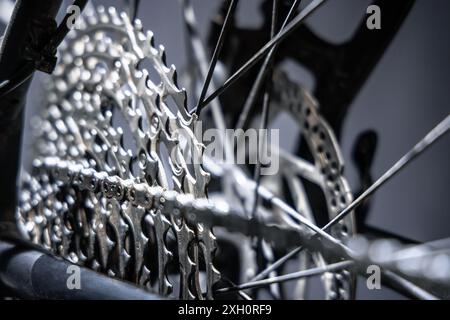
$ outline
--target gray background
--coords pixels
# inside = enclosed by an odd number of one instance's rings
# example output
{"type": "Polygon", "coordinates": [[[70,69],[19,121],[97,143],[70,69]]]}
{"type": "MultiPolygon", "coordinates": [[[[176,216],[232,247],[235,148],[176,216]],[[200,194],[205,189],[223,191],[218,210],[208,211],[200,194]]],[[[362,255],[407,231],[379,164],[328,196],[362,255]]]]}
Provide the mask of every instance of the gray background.
{"type": "MultiPolygon", "coordinates": [[[[343,153],[347,163],[346,173],[352,187],[356,188],[356,177],[354,168],[350,160],[350,151],[358,133],[366,129],[376,129],[379,138],[378,148],[373,167],[373,176],[378,177],[450,112],[450,45],[449,41],[450,19],[450,0],[418,0],[411,13],[377,67],[354,102],[346,119],[342,137],[343,153]]],[[[369,223],[419,241],[428,241],[450,236],[448,202],[450,181],[449,160],[450,135],[448,135],[381,189],[374,198],[369,223]]],[[[162,43],[166,47],[168,62],[175,64],[181,72],[185,66],[185,51],[182,25],[180,21],[181,13],[177,0],[142,0],[139,15],[145,28],[154,31],[157,43],[162,43]]],[[[330,0],[307,21],[320,35],[332,42],[341,42],[348,38],[365,13],[369,0],[330,0]]],[[[254,26],[261,22],[258,9],[259,0],[241,0],[238,9],[238,20],[241,25],[254,26]]],[[[216,11],[219,2],[212,0],[193,0],[200,28],[205,36],[209,21],[216,11]]],[[[401,298],[390,290],[368,291],[360,280],[358,298],[401,298]]],[[[39,75],[35,79],[29,100],[28,119],[40,102],[41,82],[43,76],[39,75]]],[[[278,122],[283,125],[282,136],[283,146],[292,147],[294,142],[291,123],[285,119],[278,122]]],[[[304,71],[299,70],[292,76],[310,83],[311,79],[304,71]]],[[[123,1],[97,1],[93,4],[113,5],[119,8],[123,6],[123,1]]],[[[25,151],[29,141],[24,140],[25,151]]]]}

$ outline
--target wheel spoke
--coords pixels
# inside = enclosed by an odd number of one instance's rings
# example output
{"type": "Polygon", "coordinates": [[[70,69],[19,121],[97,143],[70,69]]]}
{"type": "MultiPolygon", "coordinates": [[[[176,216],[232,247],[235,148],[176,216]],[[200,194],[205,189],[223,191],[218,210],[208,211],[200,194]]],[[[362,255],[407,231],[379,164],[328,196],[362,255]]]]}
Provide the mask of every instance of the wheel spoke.
{"type": "Polygon", "coordinates": [[[415,159],[447,132],[450,128],[450,115],[449,115],[434,128],[420,141],[388,170],[364,192],[347,207],[326,225],[322,228],[323,232],[341,220],[351,212],[367,198],[398,173],[415,159]]]}
{"type": "Polygon", "coordinates": [[[404,278],[386,269],[383,273],[383,279],[385,284],[390,287],[409,297],[412,297],[417,299],[426,300],[438,300],[438,298],[404,278]]]}
{"type": "Polygon", "coordinates": [[[131,21],[134,21],[137,17],[138,9],[139,11],[140,0],[127,0],[128,6],[129,14],[131,18],[131,21]]]}
{"type": "MultiPolygon", "coordinates": [[[[254,300],[251,297],[244,292],[240,290],[237,290],[237,294],[244,300],[249,300],[247,301],[254,300]]],[[[222,281],[223,280],[229,284],[233,288],[237,286],[236,284],[226,277],[222,277],[222,281]]]]}
{"type": "Polygon", "coordinates": [[[201,111],[203,106],[202,103],[205,97],[209,87],[210,82],[212,78],[215,68],[218,59],[223,45],[224,39],[230,27],[230,20],[233,15],[238,2],[238,0],[231,0],[228,9],[221,31],[214,50],[213,55],[210,62],[206,78],[205,79],[199,99],[197,104],[196,111],[197,116],[200,116],[201,111]]]}
{"type": "MultiPolygon", "coordinates": [[[[218,96],[225,92],[229,87],[246,73],[252,67],[260,60],[276,45],[282,41],[294,31],[304,20],[306,18],[323,4],[327,1],[325,0],[314,0],[295,17],[289,24],[265,45],[248,61],[229,78],[224,84],[205,99],[202,103],[203,107],[207,105],[218,96]]],[[[191,109],[191,114],[196,112],[196,108],[191,109]]]]}
{"type": "Polygon", "coordinates": [[[303,250],[303,247],[297,247],[281,258],[275,262],[273,263],[265,269],[250,280],[251,282],[256,281],[263,279],[269,275],[272,271],[276,271],[279,268],[284,265],[285,261],[286,262],[293,257],[298,253],[303,250]]]}
{"type": "MultiPolygon", "coordinates": [[[[269,66],[272,62],[278,45],[273,47],[267,55],[261,68],[260,69],[256,79],[246,100],[244,106],[237,123],[236,128],[244,128],[245,124],[247,121],[249,113],[251,109],[254,104],[256,97],[266,76],[269,66]]],[[[297,8],[300,4],[301,0],[295,0],[291,7],[287,16],[282,25],[281,30],[283,30],[286,26],[293,16],[297,8]]]]}
{"type": "MultiPolygon", "coordinates": [[[[205,50],[197,30],[195,15],[190,0],[182,0],[181,4],[183,12],[183,19],[192,49],[191,51],[195,60],[199,67],[200,74],[203,78],[207,78],[208,67],[206,55],[206,50],[205,50]]],[[[233,158],[233,152],[225,136],[226,126],[225,121],[221,107],[217,101],[212,102],[212,113],[215,125],[219,131],[220,135],[219,134],[220,141],[224,149],[224,152],[227,163],[230,163],[233,158]]],[[[196,110],[191,110],[192,115],[196,110]]]]}
{"type": "Polygon", "coordinates": [[[239,290],[244,290],[263,287],[268,286],[275,283],[279,283],[301,279],[306,277],[310,277],[323,274],[323,273],[335,271],[347,268],[355,263],[352,261],[347,260],[327,265],[323,267],[318,267],[287,274],[262,280],[245,283],[238,286],[220,289],[216,293],[224,293],[239,290]]]}
{"type": "MultiPolygon", "coordinates": [[[[357,199],[348,206],[353,208],[349,212],[356,206],[360,204],[365,198],[360,198],[369,192],[366,196],[369,196],[384,183],[387,181],[407,164],[419,155],[435,142],[449,130],[450,124],[450,114],[437,126],[429,133],[410,151],[403,157],[390,169],[357,199]],[[371,188],[375,185],[375,189],[371,188]],[[355,201],[357,205],[354,205],[355,201]]],[[[282,257],[270,265],[262,272],[255,277],[258,279],[265,277],[271,272],[279,268],[294,255],[302,250],[302,246],[299,246],[282,257]]],[[[325,226],[319,230],[324,231],[331,226],[331,222],[340,220],[333,219],[325,226]]],[[[348,209],[344,209],[337,217],[345,217],[341,214],[348,209]]]]}
{"type": "MultiPolygon", "coordinates": [[[[267,78],[265,78],[266,84],[266,89],[264,93],[262,113],[260,126],[260,130],[257,136],[258,137],[257,152],[256,158],[257,160],[254,171],[254,180],[256,183],[254,193],[254,199],[250,217],[255,218],[259,200],[259,189],[261,178],[261,161],[260,156],[261,150],[264,150],[266,140],[259,137],[259,133],[263,130],[267,128],[270,99],[270,92],[271,78],[269,73],[267,78]]],[[[277,0],[273,0],[272,16],[271,27],[271,38],[274,38],[277,19],[277,0]]],[[[271,64],[267,69],[272,69],[271,64]]]]}

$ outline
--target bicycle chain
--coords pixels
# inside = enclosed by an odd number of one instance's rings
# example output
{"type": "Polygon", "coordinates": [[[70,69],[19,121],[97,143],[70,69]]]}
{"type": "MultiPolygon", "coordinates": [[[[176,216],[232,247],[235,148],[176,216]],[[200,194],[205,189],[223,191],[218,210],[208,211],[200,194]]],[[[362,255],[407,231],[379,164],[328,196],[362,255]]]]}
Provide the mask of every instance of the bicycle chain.
{"type": "MultiPolygon", "coordinates": [[[[67,217],[68,208],[62,202],[55,212],[42,209],[48,201],[57,196],[58,192],[67,192],[66,187],[78,192],[87,192],[101,195],[106,198],[115,200],[121,203],[129,202],[132,206],[150,212],[154,217],[154,212],[158,212],[168,220],[175,222],[184,218],[187,224],[194,225],[200,222],[207,227],[222,227],[232,233],[238,233],[248,237],[259,236],[276,249],[284,249],[291,250],[301,244],[312,253],[320,252],[329,260],[340,261],[349,259],[355,261],[355,268],[363,275],[369,265],[376,265],[403,275],[449,287],[450,285],[448,272],[435,272],[443,262],[450,263],[450,254],[445,250],[435,250],[433,243],[416,246],[404,246],[394,240],[382,239],[371,241],[361,236],[354,237],[348,241],[348,248],[338,247],[325,239],[316,238],[311,230],[304,228],[292,228],[288,226],[272,225],[248,219],[226,207],[220,202],[216,203],[204,198],[195,198],[191,195],[157,187],[152,187],[145,183],[137,183],[130,179],[122,179],[117,176],[110,176],[105,172],[98,172],[91,168],[84,168],[82,165],[67,161],[62,161],[58,158],[47,158],[34,161],[33,176],[25,174],[23,178],[25,188],[21,195],[18,218],[32,239],[41,236],[34,232],[46,230],[48,237],[64,242],[69,235],[62,221],[54,221],[53,225],[46,221],[50,214],[61,217],[67,217]],[[40,220],[41,228],[37,229],[34,224],[40,220]]],[[[343,271],[339,275],[350,276],[348,269],[343,271]]],[[[57,251],[57,241],[53,241],[53,250],[57,251]]]]}

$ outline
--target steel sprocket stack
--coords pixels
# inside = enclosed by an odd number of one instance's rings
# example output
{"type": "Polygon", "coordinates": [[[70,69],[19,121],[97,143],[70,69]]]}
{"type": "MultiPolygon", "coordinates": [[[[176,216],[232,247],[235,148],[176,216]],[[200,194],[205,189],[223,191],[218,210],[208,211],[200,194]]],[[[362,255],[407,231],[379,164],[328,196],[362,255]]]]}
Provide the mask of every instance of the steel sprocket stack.
{"type": "MultiPolygon", "coordinates": [[[[155,47],[152,32],[144,33],[138,20],[133,25],[125,14],[117,14],[113,7],[108,10],[100,8],[87,13],[80,21],[76,32],[72,32],[62,47],[61,60],[49,84],[48,107],[43,117],[33,123],[38,134],[37,146],[39,158],[54,157],[62,160],[70,160],[86,169],[91,169],[138,183],[142,183],[205,198],[209,175],[201,167],[202,147],[194,135],[196,116],[190,116],[186,109],[186,91],[177,87],[175,66],[166,66],[164,47],[155,47]],[[146,60],[153,68],[149,71],[139,68],[146,60]]],[[[209,229],[197,224],[188,224],[182,219],[170,219],[161,214],[159,205],[154,203],[146,209],[135,206],[128,201],[118,201],[99,192],[90,192],[57,183],[46,175],[41,173],[31,184],[38,184],[38,189],[48,190],[48,197],[34,208],[31,202],[20,218],[32,240],[71,260],[116,277],[123,278],[148,287],[158,286],[160,295],[170,295],[174,283],[179,287],[179,298],[202,298],[199,273],[206,272],[206,297],[212,298],[212,286],[220,277],[212,262],[216,239],[209,229]],[[179,274],[179,280],[174,280],[173,273],[179,274]]],[[[119,193],[125,190],[108,190],[112,187],[104,183],[101,190],[119,193]]]]}

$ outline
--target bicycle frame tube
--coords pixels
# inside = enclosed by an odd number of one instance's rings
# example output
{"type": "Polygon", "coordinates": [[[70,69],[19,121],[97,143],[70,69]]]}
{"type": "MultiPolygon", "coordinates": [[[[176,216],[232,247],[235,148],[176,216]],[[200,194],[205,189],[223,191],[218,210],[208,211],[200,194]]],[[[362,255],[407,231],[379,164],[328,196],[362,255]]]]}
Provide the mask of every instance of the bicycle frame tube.
{"type": "Polygon", "coordinates": [[[27,299],[90,299],[101,300],[106,299],[111,300],[162,300],[158,296],[145,291],[133,285],[102,275],[90,270],[72,264],[64,260],[56,258],[41,249],[37,250],[26,244],[15,244],[0,241],[0,258],[2,262],[0,266],[0,289],[7,294],[27,299]],[[73,286],[72,276],[79,276],[79,286],[73,286]]]}
{"type": "MultiPolygon", "coordinates": [[[[17,195],[17,177],[19,169],[21,141],[23,126],[23,119],[26,96],[32,77],[29,77],[26,81],[4,96],[0,102],[0,224],[0,237],[16,234],[15,212],[17,195]]],[[[26,58],[27,50],[31,46],[39,51],[48,41],[56,25],[55,18],[61,4],[62,0],[38,0],[28,1],[18,0],[0,49],[0,83],[10,80],[20,70],[31,62],[26,58]]]]}

